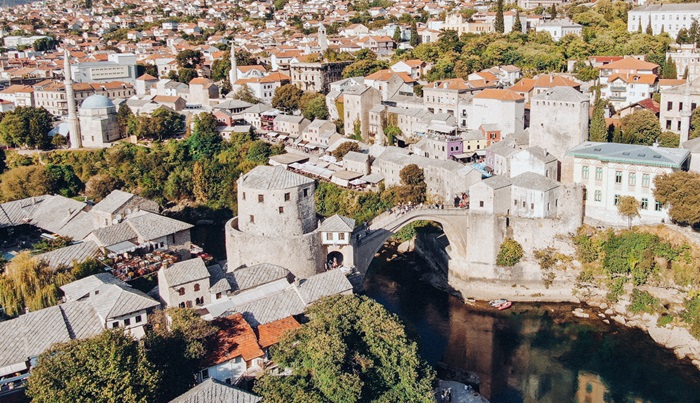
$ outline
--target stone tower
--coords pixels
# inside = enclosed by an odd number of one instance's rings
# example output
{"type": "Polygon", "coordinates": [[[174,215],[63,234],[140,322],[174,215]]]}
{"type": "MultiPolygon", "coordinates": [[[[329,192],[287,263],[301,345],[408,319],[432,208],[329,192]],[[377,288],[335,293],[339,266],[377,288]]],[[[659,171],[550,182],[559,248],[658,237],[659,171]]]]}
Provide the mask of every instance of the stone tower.
{"type": "Polygon", "coordinates": [[[531,110],[529,134],[529,147],[538,146],[555,156],[561,162],[560,175],[560,180],[565,183],[570,183],[573,179],[573,158],[566,155],[568,150],[588,140],[589,130],[589,110],[590,102],[588,97],[570,87],[554,87],[535,95],[531,99],[531,110]]]}
{"type": "Polygon", "coordinates": [[[231,68],[229,72],[229,81],[232,86],[234,85],[234,84],[237,80],[237,64],[235,54],[234,44],[232,40],[231,44],[230,55],[230,60],[231,68]]]}
{"type": "Polygon", "coordinates": [[[228,270],[233,270],[243,265],[253,265],[261,263],[270,263],[280,265],[288,269],[297,277],[306,278],[316,273],[323,265],[323,258],[321,241],[317,231],[317,222],[314,195],[315,191],[314,181],[301,175],[288,171],[281,167],[259,166],[239,178],[238,183],[238,216],[229,221],[225,226],[228,270]]]}
{"type": "Polygon", "coordinates": [[[79,122],[76,112],[76,106],[75,95],[73,87],[72,74],[70,66],[70,56],[67,49],[64,49],[64,79],[68,112],[67,122],[69,127],[69,134],[70,148],[74,149],[81,148],[82,144],[79,122]]]}
{"type": "Polygon", "coordinates": [[[320,48],[322,52],[325,52],[328,48],[328,43],[326,35],[326,29],[324,25],[320,24],[318,31],[318,43],[320,48]]]}

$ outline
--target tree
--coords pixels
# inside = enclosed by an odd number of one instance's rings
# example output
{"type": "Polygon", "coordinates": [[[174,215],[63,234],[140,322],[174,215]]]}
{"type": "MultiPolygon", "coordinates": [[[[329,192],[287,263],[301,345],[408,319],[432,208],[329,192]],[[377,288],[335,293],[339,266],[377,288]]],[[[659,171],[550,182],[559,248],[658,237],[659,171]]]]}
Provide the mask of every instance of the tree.
{"type": "Polygon", "coordinates": [[[501,245],[497,257],[497,265],[502,266],[511,267],[518,263],[523,256],[523,248],[518,242],[511,238],[506,238],[501,245]]]}
{"type": "Polygon", "coordinates": [[[291,333],[272,349],[272,359],[282,367],[290,368],[291,376],[264,375],[253,389],[266,401],[295,403],[316,402],[403,402],[426,403],[434,401],[432,389],[434,373],[418,354],[416,343],[409,339],[403,326],[398,318],[384,309],[380,304],[365,296],[340,295],[324,298],[307,309],[306,313],[310,320],[307,324],[291,333]]]}
{"type": "Polygon", "coordinates": [[[356,152],[359,151],[359,143],[351,141],[347,141],[340,144],[331,154],[338,160],[342,160],[345,155],[349,152],[352,151],[356,152]]]}
{"type": "Polygon", "coordinates": [[[92,199],[99,202],[114,190],[121,187],[122,183],[108,174],[102,173],[90,177],[85,186],[85,194],[92,199]]]}
{"type": "Polygon", "coordinates": [[[608,132],[605,121],[604,114],[604,101],[598,100],[595,104],[592,116],[590,123],[590,133],[589,135],[590,141],[599,142],[603,142],[607,141],[608,132]]]}
{"type": "Polygon", "coordinates": [[[497,7],[494,25],[494,28],[495,32],[500,33],[504,33],[505,25],[504,27],[503,5],[503,0],[497,0],[497,7]]]}
{"type": "Polygon", "coordinates": [[[0,304],[8,316],[15,316],[24,312],[25,307],[35,311],[57,304],[60,294],[59,287],[73,280],[72,276],[67,271],[54,271],[42,262],[33,257],[29,251],[22,251],[6,265],[4,272],[0,276],[0,304]]]}
{"type": "Polygon", "coordinates": [[[427,186],[425,182],[424,170],[415,164],[409,164],[402,168],[399,174],[402,185],[395,187],[395,191],[396,201],[402,203],[419,204],[425,202],[427,191],[427,186]]]}
{"type": "Polygon", "coordinates": [[[628,228],[631,228],[632,219],[635,217],[640,217],[639,209],[640,205],[636,198],[632,196],[620,196],[617,207],[620,215],[627,218],[628,222],[628,228]]]}
{"type": "Polygon", "coordinates": [[[272,99],[271,104],[273,107],[284,111],[288,113],[291,113],[298,109],[299,103],[304,92],[300,88],[293,84],[286,84],[276,89],[272,99]]]}
{"type": "Polygon", "coordinates": [[[658,140],[659,146],[663,147],[674,148],[678,148],[680,144],[680,135],[670,131],[664,131],[660,136],[658,140]]]}
{"type": "Polygon", "coordinates": [[[72,165],[62,165],[48,164],[46,167],[46,173],[49,177],[50,189],[50,193],[60,194],[66,197],[75,197],[84,189],[84,185],[75,173],[72,165]]]}
{"type": "Polygon", "coordinates": [[[6,167],[5,159],[6,160],[5,152],[0,146],[0,174],[1,174],[5,171],[6,167]]]}
{"type": "Polygon", "coordinates": [[[194,69],[203,62],[203,56],[201,52],[202,51],[187,49],[178,53],[176,57],[177,62],[179,67],[182,68],[194,69]]]}
{"type": "Polygon", "coordinates": [[[402,39],[401,29],[398,25],[395,30],[392,38],[394,42],[395,42],[398,44],[400,43],[402,39]]]}
{"type": "Polygon", "coordinates": [[[552,20],[556,19],[557,15],[557,11],[556,6],[555,4],[552,4],[549,10],[550,15],[552,20]]]}
{"type": "Polygon", "coordinates": [[[172,137],[183,132],[185,128],[184,116],[166,107],[160,107],[151,114],[150,123],[152,132],[155,133],[155,137],[159,140],[172,137]]]}
{"type": "Polygon", "coordinates": [[[670,205],[669,214],[671,219],[678,224],[684,225],[697,226],[700,222],[700,174],[681,171],[668,174],[658,175],[655,180],[654,198],[660,203],[670,205]]]}
{"type": "Polygon", "coordinates": [[[661,134],[661,130],[658,118],[656,117],[654,113],[648,110],[642,110],[626,116],[621,119],[622,131],[622,143],[633,144],[652,145],[661,134]]]}
{"type": "Polygon", "coordinates": [[[261,102],[258,98],[256,98],[251,88],[247,84],[243,84],[233,93],[232,98],[253,104],[257,104],[261,102]]]}
{"type": "Polygon", "coordinates": [[[130,336],[125,334],[121,328],[105,331],[92,338],[72,341],[55,345],[39,356],[38,363],[33,369],[28,384],[27,394],[36,403],[66,401],[141,402],[154,401],[160,382],[160,374],[146,356],[144,349],[130,336]]]}
{"type": "Polygon", "coordinates": [[[124,101],[119,107],[117,115],[117,122],[119,127],[120,137],[126,137],[129,121],[134,118],[134,114],[128,105],[124,101]]]}
{"type": "Polygon", "coordinates": [[[677,79],[678,74],[677,73],[677,68],[675,62],[669,57],[664,64],[662,72],[662,78],[667,79],[677,79]]]}
{"type": "Polygon", "coordinates": [[[419,39],[417,27],[415,20],[411,22],[410,33],[410,38],[409,43],[412,47],[416,47],[419,43],[419,39]]]}
{"type": "Polygon", "coordinates": [[[390,145],[388,146],[394,145],[397,137],[402,134],[402,132],[400,128],[396,126],[392,125],[388,125],[385,129],[384,127],[384,133],[387,139],[387,145],[390,145]]]}
{"type": "Polygon", "coordinates": [[[185,84],[189,84],[189,83],[192,79],[197,78],[197,71],[193,68],[179,68],[177,74],[177,81],[178,81],[185,84]]]}
{"type": "Polygon", "coordinates": [[[358,77],[363,77],[371,74],[380,70],[388,68],[388,62],[381,60],[365,59],[361,59],[345,67],[342,74],[343,78],[358,77]]]}
{"type": "Polygon", "coordinates": [[[51,186],[51,182],[46,170],[46,167],[42,166],[33,165],[31,166],[23,166],[14,168],[4,173],[0,179],[0,196],[6,201],[16,200],[45,194],[49,192],[51,186]]]}
{"type": "Polygon", "coordinates": [[[92,7],[92,0],[85,0],[85,8],[87,9],[91,9],[92,7]]]}
{"type": "Polygon", "coordinates": [[[301,98],[298,106],[305,118],[312,121],[315,119],[327,119],[329,115],[326,103],[326,100],[324,95],[314,92],[309,92],[304,94],[301,98]]]}
{"type": "Polygon", "coordinates": [[[647,26],[645,32],[648,35],[653,35],[653,29],[651,23],[651,18],[650,18],[647,26]]]}
{"type": "Polygon", "coordinates": [[[0,141],[8,146],[25,147],[44,149],[49,148],[51,144],[51,140],[47,133],[52,130],[53,117],[45,108],[23,107],[18,107],[14,111],[5,113],[0,125],[0,141]]]}
{"type": "Polygon", "coordinates": [[[52,37],[46,37],[45,38],[41,38],[34,41],[33,46],[33,47],[35,51],[42,52],[52,50],[56,49],[55,48],[55,43],[52,37]]]}
{"type": "Polygon", "coordinates": [[[216,130],[216,126],[217,122],[215,117],[210,113],[201,113],[194,118],[194,127],[192,135],[186,140],[194,160],[206,159],[210,159],[221,150],[222,140],[221,136],[216,130]]]}
{"type": "Polygon", "coordinates": [[[211,69],[212,71],[212,80],[217,81],[228,80],[228,75],[231,68],[230,57],[230,51],[226,51],[221,58],[213,61],[211,69]]]}
{"type": "Polygon", "coordinates": [[[402,184],[405,185],[415,186],[418,185],[425,185],[425,178],[423,170],[419,166],[415,164],[409,164],[402,168],[399,175],[402,184]]]}
{"type": "Polygon", "coordinates": [[[522,33],[522,23],[520,18],[519,9],[516,12],[515,18],[512,29],[512,32],[517,33],[522,33]]]}

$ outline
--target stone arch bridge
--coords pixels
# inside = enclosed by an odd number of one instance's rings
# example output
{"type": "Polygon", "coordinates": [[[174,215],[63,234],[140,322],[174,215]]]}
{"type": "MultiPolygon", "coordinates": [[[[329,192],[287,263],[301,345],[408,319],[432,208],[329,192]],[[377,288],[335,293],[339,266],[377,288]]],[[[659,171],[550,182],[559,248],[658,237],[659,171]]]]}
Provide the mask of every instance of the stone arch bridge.
{"type": "Polygon", "coordinates": [[[374,219],[370,225],[371,232],[367,235],[363,235],[359,246],[355,243],[354,259],[356,268],[364,277],[371,262],[384,243],[401,228],[412,222],[421,220],[437,222],[441,225],[450,245],[447,251],[449,255],[449,276],[456,275],[463,278],[471,277],[469,272],[479,266],[486,266],[493,267],[498,248],[505,235],[505,222],[494,215],[474,213],[468,210],[453,208],[438,209],[424,208],[417,208],[401,214],[396,213],[390,214],[386,213],[374,219]]]}

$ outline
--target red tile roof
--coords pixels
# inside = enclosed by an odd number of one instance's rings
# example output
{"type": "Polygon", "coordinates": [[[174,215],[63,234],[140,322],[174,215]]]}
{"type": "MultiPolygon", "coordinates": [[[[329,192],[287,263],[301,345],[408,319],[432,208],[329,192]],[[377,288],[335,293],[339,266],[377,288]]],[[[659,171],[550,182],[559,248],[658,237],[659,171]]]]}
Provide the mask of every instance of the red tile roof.
{"type": "Polygon", "coordinates": [[[301,325],[291,316],[269,323],[258,326],[259,344],[262,348],[266,348],[279,342],[287,332],[289,332],[301,327],[301,325]]]}
{"type": "Polygon", "coordinates": [[[473,97],[476,99],[494,99],[504,101],[520,101],[525,99],[521,95],[511,90],[505,89],[485,89],[473,97]]]}
{"type": "Polygon", "coordinates": [[[239,312],[223,318],[217,318],[213,322],[219,329],[211,338],[208,347],[208,353],[204,361],[206,366],[213,366],[230,360],[240,356],[246,361],[263,356],[264,354],[257,342],[256,336],[252,328],[239,312]]]}

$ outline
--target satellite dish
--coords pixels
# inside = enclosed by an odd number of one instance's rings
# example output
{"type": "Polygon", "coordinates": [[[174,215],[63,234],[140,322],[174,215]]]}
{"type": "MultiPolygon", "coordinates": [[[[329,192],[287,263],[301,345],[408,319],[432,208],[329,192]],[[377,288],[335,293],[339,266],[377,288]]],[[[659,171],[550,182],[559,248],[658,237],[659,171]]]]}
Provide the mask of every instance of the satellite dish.
{"type": "Polygon", "coordinates": [[[117,220],[116,218],[112,220],[112,224],[114,225],[119,224],[119,220],[117,220]]]}
{"type": "Polygon", "coordinates": [[[126,215],[132,214],[131,213],[131,209],[127,208],[125,211],[126,215]]]}
{"type": "Polygon", "coordinates": [[[122,218],[121,214],[117,214],[115,217],[116,221],[119,222],[123,219],[122,218]]]}

